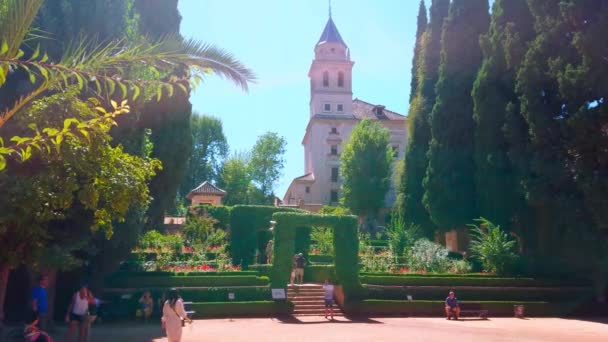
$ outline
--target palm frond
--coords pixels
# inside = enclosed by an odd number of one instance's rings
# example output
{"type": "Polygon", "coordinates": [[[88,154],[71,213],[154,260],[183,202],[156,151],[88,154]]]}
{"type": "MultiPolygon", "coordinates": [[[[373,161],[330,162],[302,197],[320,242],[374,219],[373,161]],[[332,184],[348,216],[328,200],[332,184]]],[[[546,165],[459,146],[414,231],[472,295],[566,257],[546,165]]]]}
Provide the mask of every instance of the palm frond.
{"type": "Polygon", "coordinates": [[[19,48],[31,30],[31,26],[44,0],[0,0],[0,6],[3,10],[0,13],[0,40],[9,46],[9,51],[4,55],[13,56],[18,55],[19,48]]]}

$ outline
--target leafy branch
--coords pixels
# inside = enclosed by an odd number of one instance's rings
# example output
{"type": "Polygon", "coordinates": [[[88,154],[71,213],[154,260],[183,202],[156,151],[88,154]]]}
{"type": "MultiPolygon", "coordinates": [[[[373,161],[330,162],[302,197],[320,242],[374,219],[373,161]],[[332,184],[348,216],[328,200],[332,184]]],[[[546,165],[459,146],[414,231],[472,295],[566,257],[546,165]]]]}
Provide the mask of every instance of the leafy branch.
{"type": "Polygon", "coordinates": [[[81,121],[75,118],[70,118],[65,120],[61,129],[53,128],[46,128],[39,130],[34,123],[27,126],[35,132],[34,136],[28,137],[13,136],[10,140],[13,144],[5,146],[4,141],[0,136],[0,171],[6,168],[6,158],[11,157],[21,162],[25,162],[32,157],[34,149],[42,153],[51,154],[54,150],[58,153],[60,152],[62,143],[68,138],[83,138],[90,142],[90,133],[96,131],[108,131],[111,126],[117,125],[116,121],[114,120],[116,116],[129,113],[130,109],[125,99],[121,104],[111,100],[113,110],[108,112],[105,108],[98,106],[94,109],[101,115],[92,119],[81,121]]]}

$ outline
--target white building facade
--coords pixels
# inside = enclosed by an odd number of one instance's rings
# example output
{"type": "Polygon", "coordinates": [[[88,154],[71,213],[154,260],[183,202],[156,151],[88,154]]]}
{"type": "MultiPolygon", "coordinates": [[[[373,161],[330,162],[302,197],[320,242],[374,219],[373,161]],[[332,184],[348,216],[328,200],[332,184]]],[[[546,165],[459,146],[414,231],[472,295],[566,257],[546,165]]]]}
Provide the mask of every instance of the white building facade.
{"type": "MultiPolygon", "coordinates": [[[[388,110],[384,106],[371,104],[353,97],[352,86],[352,74],[354,62],[350,59],[350,52],[330,16],[323,32],[315,48],[315,56],[308,74],[310,81],[310,119],[303,139],[305,164],[304,175],[293,180],[284,196],[282,205],[297,206],[316,212],[324,205],[334,205],[338,203],[341,194],[340,163],[340,155],[344,146],[349,140],[352,130],[360,120],[367,118],[378,121],[390,131],[390,143],[395,152],[395,162],[404,158],[407,139],[407,121],[405,116],[388,110]]],[[[386,207],[392,207],[396,198],[394,183],[386,197],[386,207]]]]}

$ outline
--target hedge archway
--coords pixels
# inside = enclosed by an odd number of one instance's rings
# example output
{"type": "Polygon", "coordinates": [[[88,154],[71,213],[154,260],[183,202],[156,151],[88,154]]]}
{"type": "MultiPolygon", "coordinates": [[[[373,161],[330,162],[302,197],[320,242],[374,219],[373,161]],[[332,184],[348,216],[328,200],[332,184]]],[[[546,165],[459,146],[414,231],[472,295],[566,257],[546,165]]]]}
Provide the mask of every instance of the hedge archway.
{"type": "Polygon", "coordinates": [[[338,283],[342,285],[346,295],[354,293],[360,288],[358,273],[358,250],[359,244],[357,230],[357,220],[355,216],[324,215],[303,213],[283,213],[273,213],[272,218],[276,223],[274,230],[274,239],[273,262],[271,277],[271,284],[273,288],[285,288],[289,281],[292,264],[292,257],[295,251],[296,230],[305,227],[318,226],[332,228],[335,257],[335,272],[338,283]]]}

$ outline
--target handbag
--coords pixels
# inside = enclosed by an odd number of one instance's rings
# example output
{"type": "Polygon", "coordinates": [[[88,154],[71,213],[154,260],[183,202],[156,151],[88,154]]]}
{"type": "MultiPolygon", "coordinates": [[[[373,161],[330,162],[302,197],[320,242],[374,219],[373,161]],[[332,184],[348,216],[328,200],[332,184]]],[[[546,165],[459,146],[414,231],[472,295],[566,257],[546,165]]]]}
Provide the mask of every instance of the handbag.
{"type": "Polygon", "coordinates": [[[172,309],[176,315],[180,318],[181,322],[181,326],[184,327],[185,327],[185,319],[183,318],[178,314],[177,313],[175,310],[176,309],[172,307],[172,309]]]}

